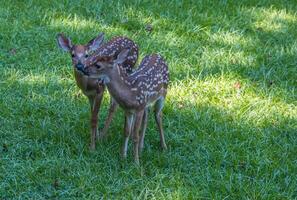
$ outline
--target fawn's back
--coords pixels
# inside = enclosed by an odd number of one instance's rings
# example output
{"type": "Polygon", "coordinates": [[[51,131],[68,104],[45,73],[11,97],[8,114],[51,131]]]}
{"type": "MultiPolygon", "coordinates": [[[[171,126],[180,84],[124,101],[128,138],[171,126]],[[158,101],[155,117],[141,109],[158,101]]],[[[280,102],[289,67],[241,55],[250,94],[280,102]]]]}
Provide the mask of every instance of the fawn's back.
{"type": "Polygon", "coordinates": [[[161,95],[165,96],[167,91],[167,87],[169,80],[169,72],[168,67],[164,60],[160,55],[156,54],[152,54],[145,57],[142,61],[137,70],[128,76],[127,83],[131,85],[132,89],[137,91],[136,99],[139,104],[147,104],[153,101],[161,95]]]}
{"type": "Polygon", "coordinates": [[[95,63],[98,59],[98,57],[112,57],[117,55],[124,49],[129,49],[129,52],[127,57],[125,61],[122,65],[126,72],[128,73],[132,72],[132,69],[136,63],[138,58],[138,47],[131,39],[124,37],[118,36],[120,37],[115,37],[113,38],[109,41],[101,46],[91,57],[86,60],[86,65],[89,66],[95,63]]]}

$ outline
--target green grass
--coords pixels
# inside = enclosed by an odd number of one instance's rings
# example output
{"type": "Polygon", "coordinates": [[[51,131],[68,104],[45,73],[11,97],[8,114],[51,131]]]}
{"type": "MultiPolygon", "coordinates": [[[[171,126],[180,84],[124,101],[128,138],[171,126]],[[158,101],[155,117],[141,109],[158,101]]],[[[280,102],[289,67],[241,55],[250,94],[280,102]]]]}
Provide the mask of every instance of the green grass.
{"type": "MultiPolygon", "coordinates": [[[[0,0],[0,171],[0,199],[67,199],[79,198],[94,199],[105,198],[167,199],[297,199],[297,93],[297,2],[293,0],[245,0],[241,1],[211,0],[160,1],[156,4],[149,1],[55,1],[22,1],[0,0]],[[125,35],[133,39],[140,47],[140,59],[151,52],[160,52],[169,64],[171,79],[164,115],[165,134],[169,150],[163,153],[159,149],[159,137],[151,115],[140,168],[133,166],[131,147],[127,161],[120,161],[119,152],[123,129],[123,111],[117,112],[109,132],[109,138],[103,143],[98,143],[95,153],[89,152],[89,106],[86,99],[76,86],[72,72],[70,56],[63,53],[57,46],[55,37],[58,32],[63,32],[72,38],[75,43],[85,43],[101,31],[105,32],[107,38],[118,35],[125,35]],[[149,34],[145,28],[148,23],[154,28],[149,34]]],[[[106,92],[101,115],[106,117],[109,97],[106,92]]]]}

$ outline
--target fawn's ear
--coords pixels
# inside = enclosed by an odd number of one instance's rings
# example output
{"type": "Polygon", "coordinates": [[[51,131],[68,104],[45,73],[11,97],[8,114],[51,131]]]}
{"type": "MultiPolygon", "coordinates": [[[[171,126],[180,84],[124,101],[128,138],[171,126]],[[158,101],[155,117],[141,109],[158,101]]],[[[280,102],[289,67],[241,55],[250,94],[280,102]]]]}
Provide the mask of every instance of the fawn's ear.
{"type": "Polygon", "coordinates": [[[100,33],[97,37],[93,38],[90,42],[89,40],[88,46],[91,51],[96,51],[102,44],[104,40],[104,33],[100,33]]]}
{"type": "Polygon", "coordinates": [[[57,36],[57,40],[59,47],[63,49],[63,50],[67,52],[71,50],[72,46],[72,43],[70,39],[65,36],[63,35],[65,34],[59,33],[57,36]]]}
{"type": "Polygon", "coordinates": [[[118,64],[122,64],[127,58],[128,54],[130,50],[131,49],[123,49],[118,55],[115,61],[114,62],[118,64]]]}

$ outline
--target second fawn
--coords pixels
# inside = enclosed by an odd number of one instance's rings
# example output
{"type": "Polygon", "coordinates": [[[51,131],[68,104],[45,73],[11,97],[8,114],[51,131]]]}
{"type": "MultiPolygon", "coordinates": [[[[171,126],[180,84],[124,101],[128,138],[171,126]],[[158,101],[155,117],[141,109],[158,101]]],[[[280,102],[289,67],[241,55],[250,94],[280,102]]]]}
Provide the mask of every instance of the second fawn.
{"type": "MultiPolygon", "coordinates": [[[[132,71],[132,68],[136,62],[138,57],[138,48],[136,44],[131,40],[127,38],[123,37],[115,37],[108,42],[103,44],[104,36],[103,32],[96,37],[85,45],[76,45],[72,44],[71,40],[62,34],[58,34],[57,39],[59,45],[64,51],[69,52],[71,56],[74,69],[74,74],[77,85],[82,90],[83,94],[87,96],[90,104],[91,110],[91,118],[90,122],[91,126],[91,142],[90,149],[93,150],[95,149],[95,144],[96,138],[98,134],[97,126],[98,114],[104,91],[105,86],[98,83],[98,79],[87,76],[84,73],[83,67],[87,58],[94,54],[96,55],[99,54],[109,55],[118,51],[125,48],[130,48],[129,58],[123,65],[123,66],[127,72],[132,71]]],[[[109,110],[108,116],[104,124],[104,127],[100,135],[101,137],[105,136],[117,106],[116,102],[111,99],[111,102],[109,110]]]]}
{"type": "Polygon", "coordinates": [[[162,126],[162,111],[166,95],[169,78],[169,74],[168,67],[160,55],[155,54],[147,56],[143,59],[138,69],[131,74],[127,75],[121,65],[127,58],[129,50],[125,49],[118,54],[117,58],[110,56],[98,56],[94,58],[87,59],[84,69],[86,74],[93,78],[97,78],[106,85],[111,95],[125,112],[124,140],[121,152],[122,157],[126,159],[129,136],[132,132],[133,143],[134,161],[139,165],[139,154],[143,148],[144,139],[147,122],[148,107],[152,105],[154,106],[154,113],[160,136],[160,144],[162,149],[167,149],[162,126]]]}

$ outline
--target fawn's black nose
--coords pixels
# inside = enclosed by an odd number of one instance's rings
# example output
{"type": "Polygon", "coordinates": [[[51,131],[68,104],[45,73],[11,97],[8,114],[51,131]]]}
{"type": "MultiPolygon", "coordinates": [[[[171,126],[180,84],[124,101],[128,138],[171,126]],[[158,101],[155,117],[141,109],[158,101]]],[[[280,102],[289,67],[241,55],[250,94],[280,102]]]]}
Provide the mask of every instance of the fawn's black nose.
{"type": "Polygon", "coordinates": [[[83,69],[84,67],[82,63],[80,63],[76,64],[77,71],[78,70],[83,72],[83,69]]]}
{"type": "Polygon", "coordinates": [[[85,71],[84,66],[83,64],[79,62],[80,63],[76,64],[76,66],[77,70],[81,72],[85,75],[87,75],[89,74],[85,71]]]}

